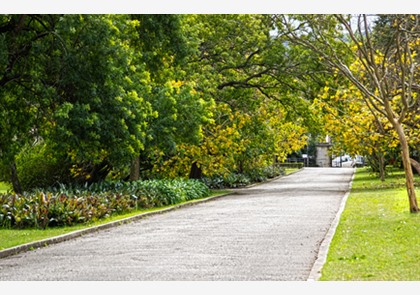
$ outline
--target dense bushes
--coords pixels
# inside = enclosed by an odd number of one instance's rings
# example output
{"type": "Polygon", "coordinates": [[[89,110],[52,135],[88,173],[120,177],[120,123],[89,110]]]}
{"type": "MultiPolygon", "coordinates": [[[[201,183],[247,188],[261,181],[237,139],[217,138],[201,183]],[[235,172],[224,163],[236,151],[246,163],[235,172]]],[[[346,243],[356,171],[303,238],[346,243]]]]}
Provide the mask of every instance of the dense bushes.
{"type": "Polygon", "coordinates": [[[93,221],[116,214],[121,214],[141,208],[149,208],[175,204],[180,202],[210,196],[210,190],[205,184],[197,180],[152,180],[148,181],[124,182],[106,182],[85,186],[62,186],[58,188],[53,188],[43,191],[39,190],[21,195],[11,194],[0,194],[0,227],[7,228],[42,228],[58,226],[71,225],[93,221]]]}
{"type": "Polygon", "coordinates": [[[66,159],[64,155],[60,155],[56,152],[54,153],[45,143],[40,143],[32,146],[26,146],[21,150],[16,159],[17,172],[19,177],[19,181],[23,191],[33,190],[36,187],[47,187],[59,183],[70,182],[72,179],[70,173],[69,173],[71,165],[66,159]]]}
{"type": "Polygon", "coordinates": [[[279,165],[284,168],[295,168],[300,169],[304,167],[305,166],[304,162],[287,162],[285,163],[280,163],[279,165]]]}
{"type": "Polygon", "coordinates": [[[242,187],[253,183],[266,181],[271,178],[285,174],[285,169],[279,165],[272,165],[261,169],[254,169],[245,173],[233,173],[226,175],[217,175],[210,177],[204,177],[202,180],[208,187],[213,189],[234,188],[242,187]]]}
{"type": "Polygon", "coordinates": [[[274,177],[285,174],[285,170],[277,164],[261,169],[255,169],[246,173],[234,173],[224,176],[216,176],[199,180],[185,180],[177,179],[136,181],[132,182],[116,181],[105,181],[88,185],[61,185],[44,189],[35,189],[23,194],[0,194],[0,228],[45,228],[86,223],[113,215],[126,213],[141,208],[151,208],[172,205],[182,202],[210,196],[210,189],[235,188],[248,185],[257,182],[261,182],[274,177]]]}

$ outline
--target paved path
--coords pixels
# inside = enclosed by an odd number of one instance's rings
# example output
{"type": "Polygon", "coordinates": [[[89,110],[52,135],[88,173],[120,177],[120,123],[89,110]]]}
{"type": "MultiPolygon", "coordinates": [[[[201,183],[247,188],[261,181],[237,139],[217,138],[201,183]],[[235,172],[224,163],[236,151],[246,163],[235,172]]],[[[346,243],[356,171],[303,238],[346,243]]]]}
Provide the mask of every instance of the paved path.
{"type": "Polygon", "coordinates": [[[104,281],[257,281],[305,281],[309,278],[323,241],[336,217],[348,189],[354,170],[350,168],[306,168],[298,172],[264,184],[237,190],[232,195],[155,215],[127,224],[85,235],[75,239],[0,259],[0,280],[11,281],[19,280],[104,281]]]}

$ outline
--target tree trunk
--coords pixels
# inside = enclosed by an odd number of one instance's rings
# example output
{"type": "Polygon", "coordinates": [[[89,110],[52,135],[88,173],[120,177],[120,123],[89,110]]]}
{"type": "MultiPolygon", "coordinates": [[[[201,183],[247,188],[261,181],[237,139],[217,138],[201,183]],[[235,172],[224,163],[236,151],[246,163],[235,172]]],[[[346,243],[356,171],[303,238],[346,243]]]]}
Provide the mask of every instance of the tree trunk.
{"type": "Polygon", "coordinates": [[[378,156],[379,170],[380,181],[381,180],[383,183],[385,180],[385,162],[384,155],[381,151],[378,156]]]}
{"type": "Polygon", "coordinates": [[[198,166],[196,162],[194,162],[191,167],[189,177],[191,179],[200,179],[202,176],[202,171],[200,167],[198,166]]]}
{"type": "Polygon", "coordinates": [[[132,162],[131,164],[130,171],[130,181],[136,181],[140,179],[140,157],[135,157],[132,162]]]}
{"type": "Polygon", "coordinates": [[[11,166],[11,175],[10,179],[12,183],[14,192],[17,194],[21,194],[23,193],[22,189],[18,176],[17,172],[16,165],[14,162],[11,166]]]}
{"type": "Polygon", "coordinates": [[[414,177],[413,172],[411,167],[411,163],[408,143],[403,129],[400,123],[393,121],[394,127],[398,134],[401,146],[402,160],[406,178],[406,186],[409,200],[410,212],[413,213],[417,213],[420,211],[417,202],[415,189],[414,184],[414,177]]]}
{"type": "Polygon", "coordinates": [[[410,160],[412,167],[416,170],[419,175],[420,175],[420,163],[415,160],[411,158],[410,159],[410,160]]]}
{"type": "Polygon", "coordinates": [[[92,176],[86,181],[86,182],[90,184],[92,183],[96,183],[104,180],[109,173],[112,169],[112,168],[108,162],[109,161],[104,161],[100,163],[93,166],[92,169],[89,174],[92,176]]]}
{"type": "Polygon", "coordinates": [[[379,175],[379,177],[382,182],[385,181],[385,161],[384,156],[382,152],[372,154],[369,158],[369,162],[373,172],[377,172],[379,175]]]}

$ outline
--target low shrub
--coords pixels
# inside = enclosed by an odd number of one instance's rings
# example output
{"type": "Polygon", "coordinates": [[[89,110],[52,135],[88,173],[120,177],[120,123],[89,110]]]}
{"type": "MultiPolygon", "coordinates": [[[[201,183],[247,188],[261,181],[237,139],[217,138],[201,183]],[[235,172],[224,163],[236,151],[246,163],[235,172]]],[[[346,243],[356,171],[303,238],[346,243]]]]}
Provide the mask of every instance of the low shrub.
{"type": "Polygon", "coordinates": [[[302,162],[287,162],[285,163],[279,163],[278,166],[285,168],[295,168],[299,169],[303,168],[305,164],[302,162]]]}
{"type": "Polygon", "coordinates": [[[71,165],[66,159],[64,155],[58,155],[58,153],[53,153],[46,144],[42,143],[32,146],[27,146],[21,150],[17,157],[16,162],[17,170],[21,186],[24,191],[31,190],[37,187],[47,187],[60,182],[69,182],[71,179],[69,172],[71,165]]]}
{"type": "Polygon", "coordinates": [[[210,195],[210,190],[205,184],[197,180],[146,180],[148,181],[124,182],[106,182],[82,186],[67,186],[63,185],[45,190],[35,190],[21,195],[13,194],[0,194],[0,227],[7,228],[42,228],[77,224],[90,222],[116,214],[121,214],[142,208],[150,208],[176,204],[185,201],[206,197],[210,195]]]}
{"type": "Polygon", "coordinates": [[[226,175],[217,175],[210,177],[204,177],[200,180],[205,183],[209,188],[213,189],[236,188],[246,186],[250,184],[255,183],[262,182],[274,177],[285,175],[285,168],[278,165],[273,165],[262,168],[257,168],[252,170],[245,173],[233,173],[226,175]]]}

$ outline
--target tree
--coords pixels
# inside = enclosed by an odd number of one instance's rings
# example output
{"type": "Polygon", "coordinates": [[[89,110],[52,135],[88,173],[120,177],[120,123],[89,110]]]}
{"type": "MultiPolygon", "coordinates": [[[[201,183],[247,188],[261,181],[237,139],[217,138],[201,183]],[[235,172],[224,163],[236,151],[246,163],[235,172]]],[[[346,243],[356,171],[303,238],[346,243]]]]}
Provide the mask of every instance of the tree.
{"type": "Polygon", "coordinates": [[[61,71],[61,75],[58,82],[59,107],[54,110],[54,119],[57,126],[49,135],[59,149],[65,149],[76,164],[82,181],[91,181],[95,182],[103,179],[112,168],[124,165],[144,147],[147,118],[152,115],[151,105],[145,98],[151,90],[149,84],[149,73],[141,63],[140,55],[130,44],[135,35],[138,23],[124,15],[87,15],[83,16],[75,15],[69,15],[60,22],[56,32],[66,40],[66,54],[61,71]]]}
{"type": "Polygon", "coordinates": [[[337,80],[329,83],[314,101],[313,104],[314,112],[322,119],[326,134],[332,138],[333,145],[330,151],[334,154],[340,155],[343,151],[353,156],[361,155],[367,158],[370,165],[374,172],[379,172],[380,180],[385,181],[385,173],[386,157],[391,157],[395,154],[395,150],[398,145],[398,138],[386,118],[375,115],[362,100],[360,100],[361,95],[357,88],[348,81],[337,80]]]}
{"type": "Polygon", "coordinates": [[[416,93],[418,87],[416,83],[418,67],[415,56],[418,49],[419,32],[418,15],[396,15],[390,27],[392,34],[387,37],[387,42],[376,42],[372,35],[372,23],[367,15],[360,15],[355,17],[339,15],[315,15],[293,16],[279,15],[277,17],[279,30],[292,42],[310,50],[322,60],[324,64],[347,79],[358,88],[361,94],[360,98],[372,111],[385,117],[390,123],[397,134],[401,148],[402,160],[406,177],[406,186],[408,195],[410,212],[414,213],[419,212],[410,160],[410,152],[406,133],[404,129],[404,121],[411,110],[419,107],[419,97],[416,93]],[[351,57],[350,61],[345,57],[351,57]]]}
{"type": "MultiPolygon", "coordinates": [[[[129,45],[136,31],[137,22],[124,15],[83,15],[3,16],[2,46],[7,48],[8,63],[2,70],[2,105],[8,106],[3,111],[8,121],[1,124],[9,127],[2,130],[2,142],[1,153],[9,157],[1,157],[5,167],[10,166],[17,153],[26,143],[32,143],[35,138],[43,138],[53,151],[63,154],[72,161],[71,173],[81,182],[102,180],[112,168],[123,165],[144,147],[146,118],[151,115],[150,104],[143,98],[150,90],[148,85],[149,75],[139,60],[140,55],[129,45]],[[22,125],[22,118],[27,118],[22,125]]],[[[21,191],[15,186],[16,193],[21,191]]]]}
{"type": "Polygon", "coordinates": [[[184,34],[183,15],[146,15],[131,15],[132,19],[138,22],[137,35],[133,42],[134,47],[141,55],[141,62],[145,64],[150,74],[150,84],[151,90],[146,99],[151,105],[155,115],[147,120],[148,124],[146,133],[145,148],[138,157],[134,158],[131,165],[130,180],[140,179],[142,170],[143,177],[152,177],[152,168],[162,163],[162,157],[166,158],[173,154],[177,145],[184,143],[196,143],[200,140],[202,123],[207,120],[206,103],[194,89],[194,83],[184,69],[184,62],[193,48],[184,34]]]}
{"type": "Polygon", "coordinates": [[[189,154],[183,146],[182,155],[188,155],[190,165],[197,162],[203,171],[222,172],[247,169],[272,162],[275,154],[282,155],[291,147],[299,149],[302,144],[306,144],[301,132],[309,126],[316,126],[309,110],[309,103],[305,96],[306,87],[290,74],[300,69],[296,63],[297,52],[289,52],[282,42],[271,38],[270,33],[272,29],[271,16],[267,15],[190,15],[185,18],[186,26],[186,34],[191,43],[196,45],[196,50],[186,61],[185,70],[191,74],[190,79],[196,82],[195,90],[207,101],[214,101],[216,105],[212,122],[203,127],[203,140],[198,148],[192,146],[189,154]],[[289,146],[285,143],[283,128],[294,131],[289,146]],[[237,149],[233,147],[232,142],[243,147],[237,149]],[[215,142],[219,142],[217,149],[211,148],[215,142]],[[231,146],[229,151],[220,147],[231,146]]]}
{"type": "Polygon", "coordinates": [[[44,44],[52,42],[57,39],[54,34],[55,26],[58,20],[58,16],[22,15],[0,15],[0,22],[0,139],[0,155],[2,176],[3,180],[11,181],[15,192],[21,192],[22,190],[17,173],[16,162],[16,156],[24,145],[32,143],[39,135],[39,126],[44,122],[45,114],[43,109],[51,94],[51,89],[43,83],[42,77],[46,74],[42,58],[37,58],[43,54],[48,54],[48,52],[42,52],[44,44]]]}
{"type": "Polygon", "coordinates": [[[192,82],[186,80],[184,81],[169,81],[162,85],[155,85],[150,96],[148,98],[156,115],[157,116],[149,118],[144,152],[143,150],[140,157],[139,177],[145,178],[160,177],[163,170],[162,166],[170,167],[164,162],[176,154],[178,149],[186,145],[196,146],[202,140],[203,134],[203,127],[212,115],[210,103],[203,100],[199,92],[194,91],[192,82]]]}

